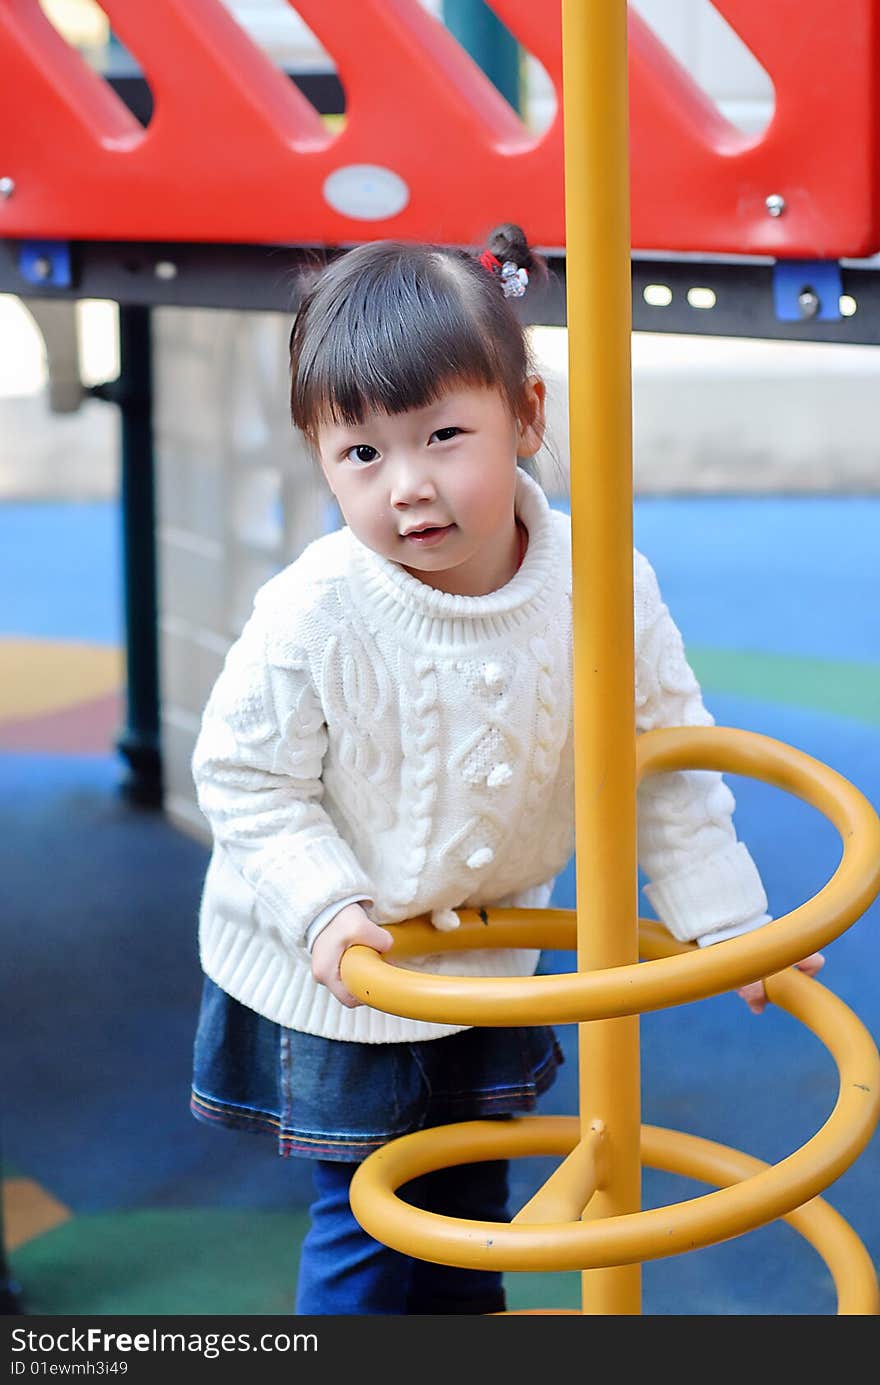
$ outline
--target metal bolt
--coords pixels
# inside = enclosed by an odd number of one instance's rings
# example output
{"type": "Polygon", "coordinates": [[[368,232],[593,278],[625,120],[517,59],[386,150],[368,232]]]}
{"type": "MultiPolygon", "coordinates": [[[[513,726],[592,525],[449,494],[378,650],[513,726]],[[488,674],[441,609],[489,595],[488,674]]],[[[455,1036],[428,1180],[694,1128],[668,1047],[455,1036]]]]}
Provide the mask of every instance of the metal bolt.
{"type": "Polygon", "coordinates": [[[7,198],[11,197],[15,190],[15,181],[10,177],[4,176],[0,178],[0,197],[7,198]]]}
{"type": "Polygon", "coordinates": [[[178,267],[172,262],[163,260],[156,263],[154,270],[155,277],[164,281],[172,280],[177,277],[178,271],[178,267]]]}
{"type": "Polygon", "coordinates": [[[769,215],[775,218],[781,216],[784,212],[786,208],[785,198],[778,194],[771,194],[766,197],[765,201],[765,205],[769,215]]]}
{"type": "Polygon", "coordinates": [[[33,261],[32,270],[34,275],[37,279],[44,280],[48,279],[52,273],[52,262],[47,256],[39,256],[33,261]]]}
{"type": "Polygon", "coordinates": [[[798,296],[797,302],[803,318],[812,318],[816,316],[821,306],[819,297],[811,287],[807,287],[802,290],[798,296]]]}

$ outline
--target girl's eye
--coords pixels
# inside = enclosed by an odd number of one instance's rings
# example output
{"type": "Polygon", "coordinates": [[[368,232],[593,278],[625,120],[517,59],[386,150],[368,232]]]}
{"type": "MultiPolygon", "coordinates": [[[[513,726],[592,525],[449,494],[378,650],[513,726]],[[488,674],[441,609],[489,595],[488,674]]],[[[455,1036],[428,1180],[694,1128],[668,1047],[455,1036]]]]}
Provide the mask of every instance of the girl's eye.
{"type": "Polygon", "coordinates": [[[453,426],[437,429],[431,436],[441,442],[449,440],[461,432],[460,428],[453,426]]]}
{"type": "Polygon", "coordinates": [[[363,463],[369,463],[375,460],[379,455],[378,450],[368,444],[360,444],[351,447],[345,454],[346,459],[363,463]]]}

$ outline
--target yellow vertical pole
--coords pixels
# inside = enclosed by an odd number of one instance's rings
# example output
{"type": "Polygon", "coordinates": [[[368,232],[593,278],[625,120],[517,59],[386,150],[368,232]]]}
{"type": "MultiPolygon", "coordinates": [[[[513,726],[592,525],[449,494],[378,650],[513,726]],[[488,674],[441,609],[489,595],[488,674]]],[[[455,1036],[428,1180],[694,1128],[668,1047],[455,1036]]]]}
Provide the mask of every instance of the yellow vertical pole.
{"type": "MultiPolygon", "coordinates": [[[[604,969],[638,961],[637,925],[632,543],[631,315],[628,116],[627,7],[625,0],[563,0],[563,75],[566,189],[566,250],[573,559],[575,796],[579,970],[604,969]]],[[[592,1220],[640,1209],[640,1104],[638,1016],[579,1026],[580,1106],[582,1139],[596,1119],[607,1129],[607,1174],[584,1215],[592,1220]]],[[[586,1315],[640,1313],[640,1266],[634,1265],[583,1272],[583,1310],[586,1315]]]]}

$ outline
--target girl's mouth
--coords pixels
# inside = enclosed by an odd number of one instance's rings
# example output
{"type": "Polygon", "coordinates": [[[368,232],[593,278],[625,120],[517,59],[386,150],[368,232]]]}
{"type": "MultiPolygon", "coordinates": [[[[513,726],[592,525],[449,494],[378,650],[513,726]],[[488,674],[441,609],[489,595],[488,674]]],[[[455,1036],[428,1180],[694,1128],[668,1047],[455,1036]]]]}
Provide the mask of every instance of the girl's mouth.
{"type": "Polygon", "coordinates": [[[452,524],[442,527],[433,527],[405,535],[406,540],[418,546],[430,547],[438,543],[456,527],[452,524]]]}

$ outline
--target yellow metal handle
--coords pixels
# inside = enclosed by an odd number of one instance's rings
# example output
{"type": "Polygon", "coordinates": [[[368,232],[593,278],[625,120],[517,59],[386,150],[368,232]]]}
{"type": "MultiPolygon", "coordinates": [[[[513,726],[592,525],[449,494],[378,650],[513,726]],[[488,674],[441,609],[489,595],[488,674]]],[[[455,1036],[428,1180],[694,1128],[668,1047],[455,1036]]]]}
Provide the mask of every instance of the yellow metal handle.
{"type": "Polygon", "coordinates": [[[880,819],[865,797],[839,774],[804,753],[757,733],[718,727],[650,731],[637,740],[639,777],[690,767],[747,774],[791,792],[818,809],[833,823],[842,838],[843,856],[830,881],[805,904],[753,933],[700,950],[672,945],[673,954],[645,963],[564,975],[498,979],[431,975],[388,964],[428,953],[486,947],[573,948],[573,913],[561,910],[487,910],[488,926],[473,911],[461,910],[462,927],[451,933],[439,933],[427,923],[415,921],[393,927],[395,946],[382,956],[364,947],[351,948],[343,957],[341,976],[352,993],[380,1010],[428,1021],[489,1026],[576,1022],[636,1014],[704,998],[780,971],[830,942],[862,915],[880,890],[880,819]]]}

